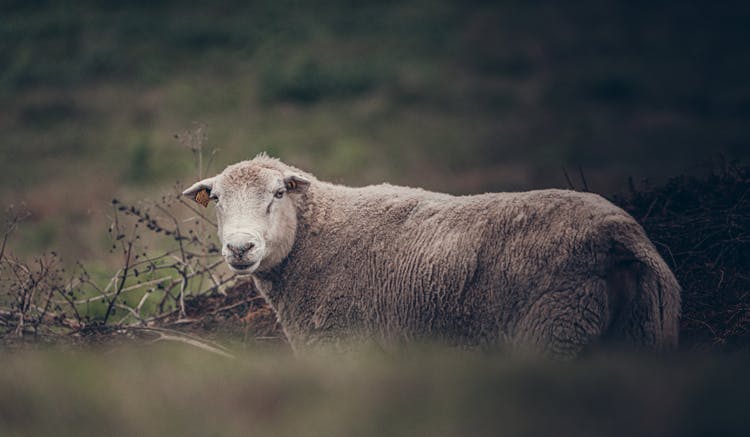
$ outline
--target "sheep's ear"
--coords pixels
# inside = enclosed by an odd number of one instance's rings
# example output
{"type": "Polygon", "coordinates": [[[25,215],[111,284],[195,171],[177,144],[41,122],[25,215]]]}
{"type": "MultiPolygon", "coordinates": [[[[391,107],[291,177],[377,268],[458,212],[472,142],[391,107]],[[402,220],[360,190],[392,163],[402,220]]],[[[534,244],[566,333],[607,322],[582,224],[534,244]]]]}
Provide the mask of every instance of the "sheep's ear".
{"type": "Polygon", "coordinates": [[[215,177],[205,179],[194,184],[187,189],[182,192],[183,195],[191,198],[198,203],[205,207],[207,207],[210,198],[210,194],[213,187],[215,181],[215,177]]]}
{"type": "Polygon", "coordinates": [[[298,193],[302,193],[306,191],[310,184],[309,180],[300,176],[292,174],[286,177],[284,180],[285,187],[288,192],[298,193]]]}

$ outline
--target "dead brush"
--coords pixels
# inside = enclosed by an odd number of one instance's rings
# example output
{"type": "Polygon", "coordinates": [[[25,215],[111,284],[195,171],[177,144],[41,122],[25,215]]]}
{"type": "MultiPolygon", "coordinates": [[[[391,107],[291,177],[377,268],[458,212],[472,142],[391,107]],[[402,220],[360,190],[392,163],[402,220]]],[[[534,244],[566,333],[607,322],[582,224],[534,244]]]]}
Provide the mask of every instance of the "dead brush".
{"type": "Polygon", "coordinates": [[[631,183],[630,193],[614,198],[616,202],[638,219],[683,286],[680,342],[683,348],[704,351],[750,351],[750,222],[750,167],[743,167],[736,163],[724,163],[705,178],[683,176],[672,178],[663,186],[653,187],[646,184],[637,188],[631,183]]]}
{"type": "MultiPolygon", "coordinates": [[[[26,215],[10,210],[0,252],[0,336],[6,343],[14,338],[32,339],[93,338],[100,334],[118,332],[141,338],[147,330],[152,340],[173,340],[181,335],[177,331],[169,330],[168,326],[186,326],[199,321],[200,314],[189,317],[187,300],[193,298],[224,294],[226,288],[234,282],[235,276],[223,270],[220,251],[214,239],[216,223],[181,197],[181,187],[177,186],[171,193],[154,202],[145,202],[135,205],[112,199],[109,217],[110,253],[120,257],[119,268],[112,274],[91,273],[80,261],[72,271],[65,271],[56,253],[41,255],[30,261],[21,260],[6,252],[7,240],[26,215]]],[[[194,154],[199,175],[203,173],[203,145],[205,141],[204,126],[199,126],[195,131],[175,136],[194,154]]],[[[238,310],[258,306],[259,296],[252,290],[239,301],[233,297],[230,305],[222,305],[215,311],[238,310]]],[[[207,350],[222,349],[186,333],[181,341],[192,345],[203,344],[207,350]]],[[[241,288],[247,293],[247,284],[241,288]]]]}

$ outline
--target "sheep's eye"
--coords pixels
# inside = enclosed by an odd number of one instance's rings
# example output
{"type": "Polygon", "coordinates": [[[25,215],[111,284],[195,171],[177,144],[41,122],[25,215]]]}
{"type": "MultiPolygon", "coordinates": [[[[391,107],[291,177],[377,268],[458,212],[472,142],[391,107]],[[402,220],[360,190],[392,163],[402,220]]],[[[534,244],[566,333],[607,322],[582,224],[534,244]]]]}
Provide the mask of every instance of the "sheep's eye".
{"type": "Polygon", "coordinates": [[[284,189],[280,189],[275,192],[274,197],[278,199],[282,198],[284,194],[284,189]]]}

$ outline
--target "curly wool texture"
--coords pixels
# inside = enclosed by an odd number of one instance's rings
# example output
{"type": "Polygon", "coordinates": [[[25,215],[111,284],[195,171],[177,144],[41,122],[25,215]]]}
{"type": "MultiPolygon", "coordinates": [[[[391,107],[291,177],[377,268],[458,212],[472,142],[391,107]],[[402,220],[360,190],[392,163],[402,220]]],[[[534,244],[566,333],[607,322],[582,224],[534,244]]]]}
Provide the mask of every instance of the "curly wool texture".
{"type": "MultiPolygon", "coordinates": [[[[386,184],[356,188],[322,182],[307,173],[299,172],[312,181],[307,191],[295,199],[298,221],[292,249],[275,268],[253,274],[259,289],[276,311],[283,328],[295,350],[365,338],[387,347],[417,340],[434,340],[462,346],[506,346],[564,357],[575,356],[589,346],[610,339],[643,348],[659,350],[677,345],[680,307],[680,286],[639,225],[631,216],[598,195],[561,190],[455,196],[386,184]]],[[[283,172],[300,171],[265,155],[239,165],[250,175],[254,168],[274,168],[283,172]]]]}

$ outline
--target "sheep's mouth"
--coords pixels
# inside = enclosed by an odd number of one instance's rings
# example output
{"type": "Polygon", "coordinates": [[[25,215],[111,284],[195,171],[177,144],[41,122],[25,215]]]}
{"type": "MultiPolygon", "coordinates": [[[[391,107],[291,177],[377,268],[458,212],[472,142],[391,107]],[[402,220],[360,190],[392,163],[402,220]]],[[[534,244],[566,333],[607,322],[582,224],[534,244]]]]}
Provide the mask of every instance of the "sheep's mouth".
{"type": "Polygon", "coordinates": [[[229,262],[228,264],[231,270],[239,274],[249,274],[253,272],[257,266],[259,262],[245,263],[233,263],[229,262]]]}

